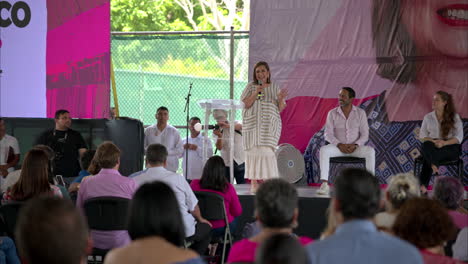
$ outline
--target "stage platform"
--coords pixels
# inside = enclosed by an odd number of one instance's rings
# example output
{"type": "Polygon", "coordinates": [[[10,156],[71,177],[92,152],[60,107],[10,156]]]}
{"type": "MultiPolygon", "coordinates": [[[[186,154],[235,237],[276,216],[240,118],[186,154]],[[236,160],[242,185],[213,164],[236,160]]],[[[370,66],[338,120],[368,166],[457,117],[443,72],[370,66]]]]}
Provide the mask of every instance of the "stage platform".
{"type": "MultiPolygon", "coordinates": [[[[327,216],[326,211],[329,205],[330,200],[330,196],[326,195],[318,195],[316,193],[319,188],[318,183],[314,186],[297,186],[297,190],[299,195],[299,225],[294,231],[295,234],[302,236],[307,236],[317,240],[320,236],[320,234],[324,229],[327,222],[327,216]]],[[[235,233],[236,240],[240,238],[243,229],[246,223],[255,221],[254,212],[254,195],[250,191],[250,184],[235,184],[234,186],[236,190],[243,209],[242,215],[238,219],[238,227],[235,233]]],[[[464,206],[468,209],[468,190],[465,189],[464,197],[465,201],[464,206]]],[[[381,185],[383,196],[386,185],[381,185]]],[[[431,190],[429,190],[429,196],[431,196],[431,190]]]]}
{"type": "MultiPolygon", "coordinates": [[[[295,234],[302,236],[307,236],[315,239],[319,238],[320,234],[326,225],[326,210],[329,204],[330,198],[327,194],[326,196],[316,194],[318,187],[302,186],[298,186],[297,188],[299,196],[299,226],[294,230],[295,234]]],[[[236,190],[243,209],[242,215],[238,218],[238,227],[236,231],[236,238],[240,238],[241,233],[246,223],[255,221],[254,212],[254,194],[250,193],[250,184],[235,184],[234,186],[236,190]]]]}

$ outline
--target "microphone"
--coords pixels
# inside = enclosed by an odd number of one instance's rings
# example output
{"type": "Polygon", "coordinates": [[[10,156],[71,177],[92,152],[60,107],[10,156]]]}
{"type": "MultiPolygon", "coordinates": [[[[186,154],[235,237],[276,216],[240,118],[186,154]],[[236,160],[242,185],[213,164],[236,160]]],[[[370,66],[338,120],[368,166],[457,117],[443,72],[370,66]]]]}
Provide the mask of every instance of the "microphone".
{"type": "MultiPolygon", "coordinates": [[[[197,131],[200,131],[204,129],[205,127],[206,126],[199,124],[201,123],[197,123],[194,125],[194,129],[197,131]]],[[[210,130],[215,129],[219,129],[219,126],[217,125],[208,125],[208,129],[210,130]]]]}
{"type": "MultiPolygon", "coordinates": [[[[263,92],[260,91],[259,93],[258,91],[257,100],[259,100],[263,99],[264,95],[263,92]]],[[[262,85],[262,81],[260,80],[258,80],[258,84],[261,86],[262,85]]]]}

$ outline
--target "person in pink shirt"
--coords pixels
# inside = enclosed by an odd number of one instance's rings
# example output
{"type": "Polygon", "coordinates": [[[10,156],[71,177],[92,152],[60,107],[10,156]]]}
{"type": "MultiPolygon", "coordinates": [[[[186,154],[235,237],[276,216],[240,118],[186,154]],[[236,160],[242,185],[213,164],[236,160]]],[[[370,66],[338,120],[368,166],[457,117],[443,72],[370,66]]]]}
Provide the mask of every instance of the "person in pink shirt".
{"type": "Polygon", "coordinates": [[[255,262],[256,250],[266,239],[275,234],[287,234],[293,237],[296,237],[301,245],[310,244],[313,240],[307,237],[297,237],[293,233],[293,229],[297,226],[298,212],[298,196],[296,188],[291,184],[281,179],[270,179],[261,184],[256,194],[255,200],[256,208],[255,210],[257,219],[261,224],[262,228],[260,233],[250,238],[241,240],[233,244],[228,257],[228,263],[243,262],[255,262]]]}
{"type": "MultiPolygon", "coordinates": [[[[221,195],[224,199],[224,201],[230,229],[232,233],[235,232],[236,226],[236,217],[240,216],[242,212],[242,208],[238,197],[233,185],[229,183],[225,174],[225,167],[223,159],[219,156],[213,156],[208,159],[203,169],[203,172],[200,180],[193,180],[190,184],[193,191],[199,191],[212,192],[221,195]]],[[[212,233],[214,237],[224,235],[225,224],[224,220],[215,220],[211,221],[212,226],[212,233]]]]}
{"type": "Polygon", "coordinates": [[[464,188],[461,182],[457,178],[449,176],[442,176],[437,178],[434,188],[433,197],[436,200],[440,201],[448,211],[448,212],[457,228],[461,229],[468,226],[468,211],[463,206],[463,200],[464,188]]]}
{"type": "Polygon", "coordinates": [[[355,97],[355,91],[349,87],[343,87],[339,93],[339,106],[329,111],[325,126],[325,140],[330,143],[320,148],[320,175],[322,183],[316,194],[329,194],[328,178],[329,176],[329,162],[330,158],[340,156],[347,156],[365,158],[366,162],[366,169],[374,174],[375,172],[375,151],[372,147],[363,145],[369,140],[369,128],[366,114],[364,110],[353,105],[353,101],[355,97]]]}
{"type": "MultiPolygon", "coordinates": [[[[101,169],[97,174],[92,177],[85,177],[79,187],[76,204],[78,208],[84,211],[84,205],[85,201],[91,198],[106,196],[126,198],[131,199],[137,188],[136,182],[131,178],[123,176],[119,173],[120,157],[121,152],[117,146],[111,142],[108,141],[103,143],[98,147],[94,158],[101,169]]],[[[101,249],[110,249],[125,246],[131,242],[128,232],[126,230],[110,231],[91,230],[90,234],[93,240],[93,247],[101,249]]]]}

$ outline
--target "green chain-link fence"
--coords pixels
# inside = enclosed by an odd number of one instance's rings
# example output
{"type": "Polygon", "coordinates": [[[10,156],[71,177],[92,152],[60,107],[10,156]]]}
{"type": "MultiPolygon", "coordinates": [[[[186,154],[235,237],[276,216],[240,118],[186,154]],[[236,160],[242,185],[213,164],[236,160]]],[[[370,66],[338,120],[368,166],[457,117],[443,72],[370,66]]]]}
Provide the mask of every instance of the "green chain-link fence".
{"type": "MultiPolygon", "coordinates": [[[[219,35],[208,34],[197,35],[195,31],[192,35],[112,35],[112,58],[114,66],[120,116],[127,116],[141,120],[146,126],[155,123],[155,111],[160,106],[165,106],[169,108],[170,114],[170,124],[177,126],[184,126],[186,117],[184,111],[185,99],[191,82],[193,83],[190,110],[190,116],[204,117],[204,113],[196,102],[201,99],[229,99],[230,93],[229,81],[230,61],[230,35],[219,35]]],[[[234,41],[234,98],[238,100],[248,80],[248,34],[235,34],[234,41]]],[[[185,135],[185,129],[180,129],[181,135],[185,135]]],[[[240,118],[239,112],[236,118],[240,118]]]]}

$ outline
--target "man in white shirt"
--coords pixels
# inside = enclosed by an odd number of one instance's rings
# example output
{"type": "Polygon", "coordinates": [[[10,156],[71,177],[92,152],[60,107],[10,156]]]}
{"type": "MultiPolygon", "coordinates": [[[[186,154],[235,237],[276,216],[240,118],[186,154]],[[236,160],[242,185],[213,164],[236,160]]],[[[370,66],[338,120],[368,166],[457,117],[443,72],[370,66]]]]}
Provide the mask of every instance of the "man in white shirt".
{"type": "Polygon", "coordinates": [[[363,145],[368,141],[369,135],[369,128],[366,114],[364,110],[353,105],[352,103],[355,96],[355,91],[349,87],[343,87],[339,93],[339,102],[340,106],[329,111],[325,126],[325,140],[330,143],[320,148],[320,167],[322,184],[316,194],[329,194],[328,178],[329,176],[329,162],[330,158],[340,156],[347,156],[365,158],[366,162],[366,169],[375,175],[375,151],[372,147],[363,145]]]}
{"type": "Polygon", "coordinates": [[[200,118],[196,117],[192,117],[189,121],[190,136],[188,139],[188,144],[186,137],[182,141],[184,151],[181,157],[183,158],[182,165],[186,178],[191,180],[196,179],[200,179],[202,175],[204,165],[203,156],[203,149],[204,137],[206,142],[207,154],[207,159],[213,155],[212,141],[208,138],[204,136],[200,131],[195,130],[194,125],[201,122],[200,118]],[[188,165],[187,163],[186,158],[188,155],[188,165]],[[186,163],[188,166],[188,169],[186,169],[186,163]]]}
{"type": "Polygon", "coordinates": [[[157,123],[153,125],[146,128],[144,132],[145,136],[144,143],[145,151],[149,145],[157,143],[165,146],[168,152],[167,163],[166,169],[177,173],[179,166],[179,158],[183,151],[183,146],[179,131],[174,127],[168,124],[169,116],[169,111],[166,107],[162,106],[157,109],[156,117],[157,123]]]}
{"type": "MultiPolygon", "coordinates": [[[[213,136],[216,143],[216,148],[221,151],[221,157],[223,158],[226,168],[226,176],[230,179],[230,166],[231,162],[230,153],[231,149],[230,140],[230,125],[227,119],[227,111],[221,109],[217,109],[213,111],[213,116],[216,121],[219,128],[213,131],[214,136],[213,136]]],[[[234,164],[233,173],[237,184],[241,184],[245,183],[244,175],[245,173],[245,155],[243,147],[242,128],[242,123],[236,120],[234,127],[234,143],[233,158],[234,164]]]]}
{"type": "Polygon", "coordinates": [[[196,251],[201,255],[203,255],[210,241],[211,223],[202,217],[198,205],[198,201],[191,188],[188,183],[182,175],[173,172],[166,169],[168,152],[166,148],[161,144],[150,144],[146,150],[146,169],[128,176],[133,178],[137,184],[138,187],[146,183],[156,181],[161,181],[169,185],[174,192],[179,204],[181,215],[184,223],[187,240],[194,241],[190,248],[196,251]]]}
{"type": "Polygon", "coordinates": [[[16,138],[12,136],[6,134],[6,125],[4,120],[0,117],[0,173],[1,177],[0,178],[0,185],[2,181],[3,183],[3,179],[7,177],[10,172],[14,171],[14,168],[17,164],[19,160],[20,156],[20,151],[18,142],[16,138]]]}

